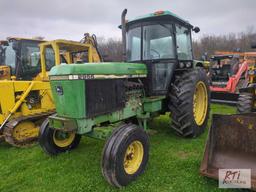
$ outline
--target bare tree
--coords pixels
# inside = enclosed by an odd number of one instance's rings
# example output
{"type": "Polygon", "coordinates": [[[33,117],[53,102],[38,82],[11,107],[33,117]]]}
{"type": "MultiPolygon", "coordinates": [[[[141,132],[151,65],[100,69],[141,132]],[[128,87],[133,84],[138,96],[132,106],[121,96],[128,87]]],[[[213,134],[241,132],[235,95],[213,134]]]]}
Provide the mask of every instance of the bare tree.
{"type": "Polygon", "coordinates": [[[100,37],[99,39],[98,37],[98,44],[100,52],[102,55],[104,59],[104,61],[122,61],[122,41],[120,39],[110,38],[106,40],[104,37],[100,37]]]}
{"type": "Polygon", "coordinates": [[[253,26],[250,26],[243,32],[235,34],[236,33],[232,33],[225,35],[218,35],[220,36],[212,35],[205,35],[200,39],[198,41],[194,41],[193,43],[194,51],[195,58],[200,59],[202,58],[200,57],[206,53],[210,55],[214,54],[215,51],[242,51],[240,52],[252,51],[251,48],[251,44],[255,39],[256,41],[256,33],[253,26]]]}

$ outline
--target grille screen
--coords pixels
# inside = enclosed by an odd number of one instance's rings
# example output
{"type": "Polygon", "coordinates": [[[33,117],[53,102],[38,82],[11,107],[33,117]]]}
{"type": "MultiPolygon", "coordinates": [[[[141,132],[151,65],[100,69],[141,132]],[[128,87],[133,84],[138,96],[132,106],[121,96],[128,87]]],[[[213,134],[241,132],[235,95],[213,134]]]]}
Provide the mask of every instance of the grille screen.
{"type": "Polygon", "coordinates": [[[125,93],[124,80],[120,79],[108,79],[104,80],[87,80],[85,84],[86,96],[86,109],[87,117],[92,117],[108,113],[113,112],[122,108],[125,106],[125,93]]]}

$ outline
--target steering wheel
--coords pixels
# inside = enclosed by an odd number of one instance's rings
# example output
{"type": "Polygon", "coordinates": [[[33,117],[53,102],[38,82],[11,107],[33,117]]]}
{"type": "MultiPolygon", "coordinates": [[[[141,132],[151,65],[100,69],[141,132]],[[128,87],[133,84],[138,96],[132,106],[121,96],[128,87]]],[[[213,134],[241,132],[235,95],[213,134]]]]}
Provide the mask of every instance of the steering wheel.
{"type": "MultiPolygon", "coordinates": [[[[150,49],[150,52],[155,52],[153,53],[157,54],[157,55],[160,60],[160,53],[154,49],[150,49]]],[[[155,58],[152,54],[152,59],[155,58]]],[[[151,55],[151,54],[150,53],[150,55],[151,55]]]]}

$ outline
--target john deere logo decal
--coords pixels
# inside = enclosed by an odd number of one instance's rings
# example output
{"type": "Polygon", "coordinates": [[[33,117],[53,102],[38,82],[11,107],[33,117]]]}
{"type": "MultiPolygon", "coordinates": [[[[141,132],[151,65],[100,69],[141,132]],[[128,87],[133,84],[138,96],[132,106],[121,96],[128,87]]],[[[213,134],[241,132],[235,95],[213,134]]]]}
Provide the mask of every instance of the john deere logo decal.
{"type": "Polygon", "coordinates": [[[58,95],[63,95],[63,90],[62,86],[56,86],[56,91],[58,95]]]}

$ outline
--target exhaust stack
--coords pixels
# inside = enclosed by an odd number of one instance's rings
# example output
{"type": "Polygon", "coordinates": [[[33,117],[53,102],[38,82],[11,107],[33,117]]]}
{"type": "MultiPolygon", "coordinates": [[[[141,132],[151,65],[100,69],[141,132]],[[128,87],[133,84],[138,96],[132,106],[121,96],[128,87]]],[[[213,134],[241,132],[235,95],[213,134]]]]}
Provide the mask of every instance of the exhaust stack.
{"type": "Polygon", "coordinates": [[[122,50],[123,57],[123,61],[126,61],[126,22],[125,18],[127,13],[127,9],[124,9],[121,16],[122,32],[122,38],[123,52],[122,50]]]}

